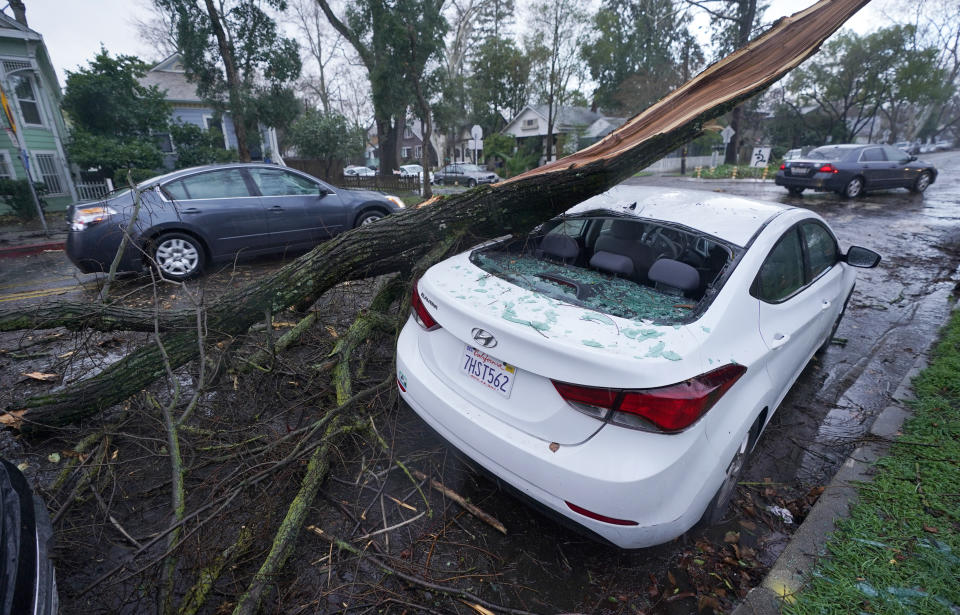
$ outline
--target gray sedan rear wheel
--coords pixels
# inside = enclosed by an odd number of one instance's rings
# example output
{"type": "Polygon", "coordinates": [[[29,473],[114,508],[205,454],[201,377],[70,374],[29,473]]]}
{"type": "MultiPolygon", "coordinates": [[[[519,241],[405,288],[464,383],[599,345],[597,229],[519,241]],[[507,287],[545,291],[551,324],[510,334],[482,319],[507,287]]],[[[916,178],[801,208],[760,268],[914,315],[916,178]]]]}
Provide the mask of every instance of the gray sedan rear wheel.
{"type": "Polygon", "coordinates": [[[159,236],[155,241],[150,254],[159,273],[166,279],[177,281],[185,280],[199,274],[203,269],[205,258],[204,250],[201,244],[195,237],[182,233],[170,233],[159,236]]]}
{"type": "Polygon", "coordinates": [[[841,194],[847,198],[855,198],[860,196],[863,192],[864,186],[864,182],[862,177],[858,176],[851,179],[844,188],[841,194]]]}

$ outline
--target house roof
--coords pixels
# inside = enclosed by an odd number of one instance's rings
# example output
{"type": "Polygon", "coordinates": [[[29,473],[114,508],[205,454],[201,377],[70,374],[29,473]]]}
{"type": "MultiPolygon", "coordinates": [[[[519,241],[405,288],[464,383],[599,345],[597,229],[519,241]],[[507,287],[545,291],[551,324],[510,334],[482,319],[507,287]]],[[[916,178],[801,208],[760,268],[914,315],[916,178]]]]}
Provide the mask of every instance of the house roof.
{"type": "MultiPolygon", "coordinates": [[[[605,120],[615,128],[625,122],[625,118],[616,118],[607,116],[603,113],[594,111],[587,107],[571,106],[562,106],[557,113],[554,129],[555,132],[567,132],[575,128],[582,128],[590,126],[599,120],[605,120]]],[[[503,132],[512,124],[528,109],[541,117],[546,122],[548,118],[549,106],[545,104],[538,105],[527,105],[504,127],[503,132]]]]}
{"type": "Polygon", "coordinates": [[[157,86],[159,90],[165,91],[165,97],[168,101],[198,103],[203,102],[196,92],[196,86],[187,80],[180,54],[176,53],[169,56],[150,69],[139,81],[144,86],[157,86]]]}
{"type": "Polygon", "coordinates": [[[0,11],[0,37],[6,37],[33,40],[42,40],[42,36],[37,32],[22,24],[11,17],[0,11]]]}

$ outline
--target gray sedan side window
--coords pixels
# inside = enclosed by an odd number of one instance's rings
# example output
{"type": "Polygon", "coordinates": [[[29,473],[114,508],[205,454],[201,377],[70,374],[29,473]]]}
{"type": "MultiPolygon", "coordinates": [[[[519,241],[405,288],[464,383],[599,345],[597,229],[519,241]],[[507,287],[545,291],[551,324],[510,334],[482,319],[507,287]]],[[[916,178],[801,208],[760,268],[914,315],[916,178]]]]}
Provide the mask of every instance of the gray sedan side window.
{"type": "Polygon", "coordinates": [[[868,162],[885,161],[886,157],[883,152],[882,148],[878,147],[871,148],[868,148],[863,150],[860,156],[860,162],[868,162]]]}
{"type": "Polygon", "coordinates": [[[250,168],[249,171],[262,196],[283,196],[306,195],[317,195],[319,191],[319,185],[299,175],[284,170],[278,169],[250,168]]]}
{"type": "Polygon", "coordinates": [[[756,295],[759,299],[771,303],[781,302],[797,292],[805,283],[803,253],[798,230],[795,226],[787,232],[778,242],[761,266],[756,281],[756,295]]]}
{"type": "Polygon", "coordinates": [[[239,169],[228,169],[224,170],[202,173],[171,182],[162,187],[172,198],[179,200],[212,199],[247,197],[251,196],[244,179],[239,169]]]}
{"type": "Polygon", "coordinates": [[[896,162],[908,160],[909,154],[897,148],[888,145],[883,147],[887,160],[896,162]]]}

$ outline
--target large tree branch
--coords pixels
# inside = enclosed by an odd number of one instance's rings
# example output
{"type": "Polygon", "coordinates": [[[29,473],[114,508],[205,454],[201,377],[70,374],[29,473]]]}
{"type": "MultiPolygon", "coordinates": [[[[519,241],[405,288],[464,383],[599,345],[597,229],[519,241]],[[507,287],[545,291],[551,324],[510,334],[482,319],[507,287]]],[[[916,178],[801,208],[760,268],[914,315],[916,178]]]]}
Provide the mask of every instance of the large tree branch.
{"type": "MultiPolygon", "coordinates": [[[[577,153],[492,186],[481,187],[443,199],[434,197],[418,208],[342,234],[253,285],[220,297],[208,311],[209,336],[241,334],[262,318],[264,310],[276,312],[294,304],[316,299],[327,289],[340,282],[399,270],[402,261],[409,263],[451,233],[465,233],[479,240],[509,233],[521,233],[576,204],[611,187],[703,132],[702,125],[769,86],[814,53],[827,37],[869,0],[823,0],[815,5],[779,22],[768,32],[734,54],[712,66],[596,144],[577,153]]],[[[136,351],[98,375],[55,394],[27,400],[0,420],[23,427],[64,424],[108,407],[136,393],[164,373],[162,361],[152,346],[136,351]]],[[[196,333],[185,331],[166,336],[163,341],[174,369],[197,357],[196,333]]]]}
{"type": "Polygon", "coordinates": [[[316,0],[328,20],[339,33],[350,42],[358,54],[368,70],[372,72],[374,65],[374,58],[371,51],[360,39],[358,35],[337,17],[330,7],[326,0],[316,0]]]}

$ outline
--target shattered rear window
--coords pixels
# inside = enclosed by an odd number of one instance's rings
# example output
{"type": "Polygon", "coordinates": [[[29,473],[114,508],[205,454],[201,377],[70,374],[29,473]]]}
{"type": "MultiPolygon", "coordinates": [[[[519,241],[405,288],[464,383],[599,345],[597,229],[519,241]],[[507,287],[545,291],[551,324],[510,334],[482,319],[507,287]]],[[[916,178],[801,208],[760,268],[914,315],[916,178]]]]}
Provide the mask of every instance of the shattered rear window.
{"type": "Polygon", "coordinates": [[[547,223],[527,237],[504,242],[474,251],[471,255],[471,262],[488,273],[528,290],[561,301],[627,319],[643,319],[670,324],[682,323],[702,311],[718,290],[733,258],[733,248],[716,238],[685,227],[628,216],[594,214],[558,218],[547,223]],[[656,269],[653,264],[665,259],[656,269]]]}

